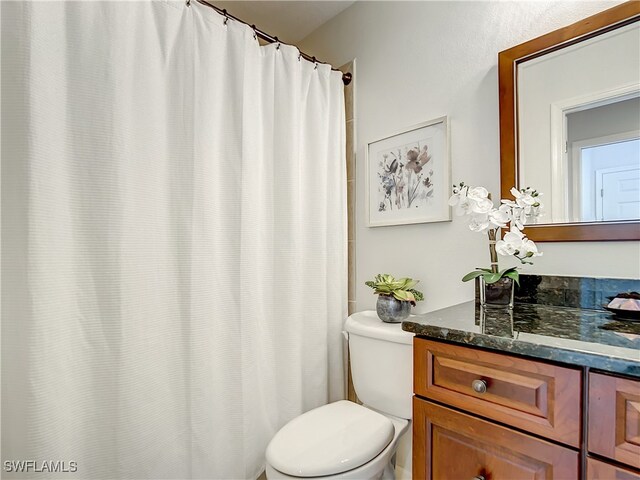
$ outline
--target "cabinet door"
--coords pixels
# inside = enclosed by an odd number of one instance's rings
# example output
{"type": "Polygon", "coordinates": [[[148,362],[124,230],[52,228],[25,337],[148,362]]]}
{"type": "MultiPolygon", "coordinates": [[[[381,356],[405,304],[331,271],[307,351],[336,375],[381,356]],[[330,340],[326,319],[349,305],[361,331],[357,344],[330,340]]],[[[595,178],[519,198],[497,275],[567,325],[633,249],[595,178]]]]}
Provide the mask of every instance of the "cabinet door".
{"type": "Polygon", "coordinates": [[[612,465],[592,458],[587,458],[587,480],[640,480],[640,474],[635,472],[612,465]]]}
{"type": "Polygon", "coordinates": [[[578,479],[579,456],[578,452],[456,411],[414,397],[414,438],[413,479],[445,480],[458,479],[499,480],[503,479],[542,480],[560,479],[565,480],[578,479]]]}
{"type": "Polygon", "coordinates": [[[589,373],[588,446],[589,451],[615,460],[640,469],[640,381],[631,380],[602,374],[589,373]]]}

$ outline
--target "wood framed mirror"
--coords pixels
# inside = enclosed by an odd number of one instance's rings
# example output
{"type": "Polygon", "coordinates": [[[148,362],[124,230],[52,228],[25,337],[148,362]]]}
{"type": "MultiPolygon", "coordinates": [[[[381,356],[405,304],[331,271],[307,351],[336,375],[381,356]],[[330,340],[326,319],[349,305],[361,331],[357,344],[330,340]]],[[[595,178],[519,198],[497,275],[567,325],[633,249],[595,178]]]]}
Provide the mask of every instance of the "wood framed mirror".
{"type": "Polygon", "coordinates": [[[544,193],[545,214],[537,225],[527,225],[525,232],[530,239],[537,241],[575,241],[640,240],[640,1],[629,1],[575,23],[499,53],[500,146],[501,150],[501,198],[511,198],[510,189],[530,186],[544,193]]]}

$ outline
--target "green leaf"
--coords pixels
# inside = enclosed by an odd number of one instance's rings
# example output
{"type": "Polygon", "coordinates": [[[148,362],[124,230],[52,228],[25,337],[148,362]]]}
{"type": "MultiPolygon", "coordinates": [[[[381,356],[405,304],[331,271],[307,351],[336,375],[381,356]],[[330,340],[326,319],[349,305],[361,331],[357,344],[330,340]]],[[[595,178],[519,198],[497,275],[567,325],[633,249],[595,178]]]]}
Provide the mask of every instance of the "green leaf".
{"type": "Polygon", "coordinates": [[[404,290],[409,290],[415,286],[418,282],[410,278],[403,278],[398,281],[402,283],[403,284],[399,287],[404,290]]]}
{"type": "Polygon", "coordinates": [[[412,290],[408,290],[414,295],[416,301],[422,301],[424,300],[424,296],[423,293],[417,290],[413,289],[410,289],[412,290]]]}
{"type": "Polygon", "coordinates": [[[407,301],[408,299],[407,295],[406,294],[407,292],[400,290],[395,290],[393,293],[394,298],[401,301],[407,301]]]}
{"type": "Polygon", "coordinates": [[[519,272],[518,272],[514,269],[515,270],[507,271],[503,276],[513,279],[519,287],[519,272]]]}
{"type": "Polygon", "coordinates": [[[485,274],[485,272],[481,271],[472,271],[464,276],[462,279],[463,282],[466,282],[474,279],[480,276],[485,274]]]}
{"type": "Polygon", "coordinates": [[[395,290],[393,293],[394,297],[400,301],[404,301],[415,302],[415,298],[413,294],[410,292],[403,290],[395,290]]]}
{"type": "Polygon", "coordinates": [[[482,274],[484,278],[485,283],[490,284],[497,282],[502,276],[499,272],[495,273],[489,272],[487,272],[482,274]]]}

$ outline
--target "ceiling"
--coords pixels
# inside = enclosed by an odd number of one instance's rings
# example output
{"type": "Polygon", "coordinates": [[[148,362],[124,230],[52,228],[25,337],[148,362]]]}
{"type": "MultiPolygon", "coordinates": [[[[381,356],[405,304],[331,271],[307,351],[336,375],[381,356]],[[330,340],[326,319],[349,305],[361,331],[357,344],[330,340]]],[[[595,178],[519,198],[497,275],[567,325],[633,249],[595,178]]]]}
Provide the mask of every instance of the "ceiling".
{"type": "Polygon", "coordinates": [[[294,44],[301,40],[330,19],[334,17],[354,3],[354,1],[335,1],[331,0],[321,1],[272,1],[268,0],[258,1],[246,1],[242,0],[226,1],[208,0],[214,5],[222,9],[226,9],[229,13],[249,24],[254,24],[260,29],[271,35],[276,36],[285,43],[294,44]]]}

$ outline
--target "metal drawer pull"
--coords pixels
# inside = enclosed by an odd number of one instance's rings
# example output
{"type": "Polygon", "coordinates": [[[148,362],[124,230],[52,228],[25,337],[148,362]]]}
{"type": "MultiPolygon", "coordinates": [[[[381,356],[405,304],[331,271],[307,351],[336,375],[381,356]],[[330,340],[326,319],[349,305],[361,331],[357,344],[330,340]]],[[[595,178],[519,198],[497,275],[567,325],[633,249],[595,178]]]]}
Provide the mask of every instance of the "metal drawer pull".
{"type": "MultiPolygon", "coordinates": [[[[480,394],[485,393],[487,390],[487,385],[485,381],[483,380],[477,379],[472,381],[472,387],[474,391],[480,394]]],[[[484,477],[479,476],[481,477],[476,477],[476,479],[482,478],[484,480],[484,477]]]]}
{"type": "Polygon", "coordinates": [[[484,476],[482,475],[478,475],[473,478],[473,480],[486,480],[484,476]]]}

